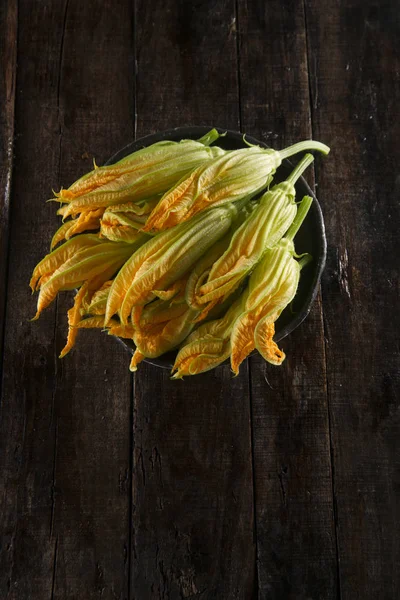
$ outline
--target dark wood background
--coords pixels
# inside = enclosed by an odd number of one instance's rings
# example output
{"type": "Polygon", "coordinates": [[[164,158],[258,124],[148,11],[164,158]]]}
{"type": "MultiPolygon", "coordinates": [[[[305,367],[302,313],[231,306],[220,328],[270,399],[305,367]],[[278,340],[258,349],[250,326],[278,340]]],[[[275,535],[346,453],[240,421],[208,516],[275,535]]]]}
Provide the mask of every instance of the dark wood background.
{"type": "Polygon", "coordinates": [[[400,4],[398,0],[113,0],[2,0],[0,7],[0,196],[0,323],[2,358],[0,445],[0,599],[101,599],[341,600],[400,599],[400,478],[399,323],[400,4]],[[83,332],[73,353],[60,362],[57,357],[63,345],[70,297],[61,297],[35,324],[28,321],[36,309],[27,284],[34,265],[46,253],[57,222],[53,206],[45,203],[52,189],[67,185],[91,167],[92,156],[100,164],[122,146],[143,135],[176,126],[209,124],[247,132],[278,148],[310,136],[331,145],[331,155],[315,163],[316,190],[325,215],[329,248],[322,288],[308,320],[281,344],[289,357],[281,368],[274,368],[253,357],[233,379],[227,366],[192,380],[170,382],[168,372],[143,364],[134,379],[128,371],[129,356],[117,342],[96,332],[83,332]]]}

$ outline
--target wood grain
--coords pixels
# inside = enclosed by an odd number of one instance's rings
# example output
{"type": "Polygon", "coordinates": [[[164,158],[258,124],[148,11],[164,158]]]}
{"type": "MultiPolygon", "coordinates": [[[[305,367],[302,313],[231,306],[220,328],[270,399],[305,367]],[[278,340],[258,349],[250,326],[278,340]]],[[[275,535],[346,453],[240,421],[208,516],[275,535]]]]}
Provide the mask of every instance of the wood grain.
{"type": "Polygon", "coordinates": [[[329,5],[329,10],[322,11],[319,3],[306,0],[307,9],[314,130],[316,137],[326,140],[333,148],[329,159],[318,164],[319,191],[323,201],[330,241],[327,266],[323,281],[323,295],[327,349],[327,376],[332,436],[335,495],[337,500],[337,516],[341,595],[343,599],[366,598],[397,598],[400,594],[400,539],[398,533],[400,525],[399,483],[400,453],[399,352],[398,333],[400,328],[398,308],[399,275],[397,254],[399,213],[399,141],[400,55],[398,42],[400,31],[399,3],[352,2],[329,5]]]}
{"type": "Polygon", "coordinates": [[[0,4],[0,104],[2,108],[0,115],[0,290],[3,290],[0,294],[0,375],[1,370],[4,328],[4,322],[7,280],[8,245],[10,222],[10,206],[13,160],[14,122],[17,46],[18,14],[16,0],[8,0],[0,4]]]}
{"type": "Polygon", "coordinates": [[[3,344],[0,417],[0,597],[9,600],[54,598],[288,600],[394,600],[400,597],[400,448],[398,270],[400,91],[400,14],[398,2],[320,1],[183,0],[102,2],[6,0],[0,4],[0,349],[3,344]],[[322,290],[308,319],[282,343],[288,359],[278,370],[253,357],[234,380],[228,366],[183,382],[170,382],[168,372],[143,364],[133,380],[128,371],[129,356],[121,345],[97,332],[81,332],[76,349],[62,361],[57,358],[66,336],[66,313],[73,295],[63,295],[34,323],[29,322],[35,307],[27,285],[34,265],[48,250],[50,238],[58,224],[53,204],[44,204],[52,189],[67,185],[90,168],[93,156],[99,164],[135,137],[172,127],[207,124],[245,131],[277,147],[311,136],[332,146],[330,157],[315,160],[316,191],[325,215],[329,246],[322,290]]]}
{"type": "MultiPolygon", "coordinates": [[[[329,428],[325,373],[324,341],[321,303],[319,297],[307,320],[281,344],[287,356],[281,368],[275,368],[256,357],[250,359],[254,453],[258,580],[260,599],[276,599],[337,598],[337,570],[329,439],[329,428]]],[[[304,13],[300,3],[273,2],[266,4],[250,2],[239,3],[238,25],[239,29],[242,121],[243,130],[259,137],[275,148],[280,148],[299,140],[312,138],[304,13]]],[[[312,184],[314,175],[310,169],[305,178],[312,184]]]]}
{"type": "Polygon", "coordinates": [[[6,327],[1,434],[1,459],[5,474],[0,495],[6,520],[5,540],[3,544],[0,597],[5,598],[95,598],[123,598],[128,596],[129,566],[129,524],[131,485],[131,381],[126,353],[112,340],[93,335],[82,335],[75,350],[61,362],[57,357],[65,341],[67,312],[73,297],[60,297],[57,312],[54,304],[35,324],[27,321],[34,312],[34,301],[29,295],[28,282],[33,266],[48,250],[50,239],[58,224],[54,205],[45,203],[53,188],[67,185],[90,168],[93,154],[100,164],[119,147],[131,140],[133,129],[133,82],[130,3],[126,2],[116,13],[111,2],[84,4],[71,0],[63,3],[19,2],[19,68],[18,79],[16,164],[13,193],[9,290],[6,327]]]}
{"type": "Polygon", "coordinates": [[[62,23],[57,12],[44,3],[40,11],[31,3],[20,3],[18,21],[18,74],[17,78],[15,164],[12,193],[9,271],[5,337],[1,415],[0,452],[1,470],[0,495],[3,539],[0,571],[1,597],[8,598],[51,596],[52,578],[56,541],[50,534],[52,497],[54,493],[53,482],[55,425],[52,412],[55,364],[54,335],[54,307],[50,308],[38,327],[28,322],[34,311],[34,305],[30,295],[28,284],[34,261],[47,252],[50,231],[54,226],[53,209],[43,203],[48,196],[49,184],[58,174],[59,146],[57,99],[57,80],[62,23]],[[37,57],[34,67],[33,54],[37,57]]]}
{"type": "MultiPolygon", "coordinates": [[[[253,533],[253,502],[248,375],[246,366],[238,379],[232,380],[229,366],[183,382],[170,382],[168,373],[143,364],[135,377],[135,433],[132,591],[141,599],[217,598],[242,599],[252,598],[255,568],[253,533]]],[[[137,3],[137,135],[186,124],[209,124],[237,129],[239,120],[234,4],[227,1],[176,3],[171,0],[161,5],[155,1],[137,3]]]]}

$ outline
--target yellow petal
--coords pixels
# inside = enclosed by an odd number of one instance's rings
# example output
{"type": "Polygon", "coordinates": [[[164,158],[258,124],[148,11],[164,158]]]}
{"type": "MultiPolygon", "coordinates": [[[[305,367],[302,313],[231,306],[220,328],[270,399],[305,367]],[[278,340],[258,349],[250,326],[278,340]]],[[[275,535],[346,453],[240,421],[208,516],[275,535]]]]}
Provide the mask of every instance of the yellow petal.
{"type": "Polygon", "coordinates": [[[130,371],[135,372],[137,371],[137,365],[144,360],[145,357],[140,351],[136,350],[133,355],[131,360],[130,367],[130,371]]]}
{"type": "Polygon", "coordinates": [[[135,306],[132,308],[131,315],[131,322],[132,326],[138,326],[140,321],[141,315],[143,310],[143,306],[135,306]]]}
{"type": "Polygon", "coordinates": [[[280,365],[285,358],[285,354],[277,345],[273,340],[273,337],[275,333],[274,317],[269,316],[261,320],[258,324],[255,330],[254,341],[255,339],[255,345],[257,349],[266,361],[275,365],[280,365]]]}
{"type": "Polygon", "coordinates": [[[170,300],[174,299],[179,302],[183,299],[186,286],[188,278],[188,275],[171,284],[166,290],[153,290],[154,295],[158,298],[162,300],[170,300]]]}
{"type": "Polygon", "coordinates": [[[80,320],[80,308],[84,297],[88,291],[88,285],[84,284],[80,289],[76,295],[73,307],[68,311],[68,322],[69,328],[68,333],[67,342],[65,346],[61,352],[59,358],[63,358],[72,348],[75,344],[78,331],[77,327],[76,327],[80,320]]]}
{"type": "MultiPolygon", "coordinates": [[[[99,328],[103,330],[104,330],[104,317],[100,316],[89,317],[81,320],[74,326],[79,329],[84,329],[99,328]]],[[[109,324],[112,326],[115,322],[115,326],[116,325],[120,324],[116,320],[109,324]]]]}
{"type": "Polygon", "coordinates": [[[112,318],[109,323],[110,323],[110,328],[108,332],[109,334],[114,336],[129,339],[133,339],[134,328],[131,326],[126,326],[122,325],[112,318]]]}
{"type": "Polygon", "coordinates": [[[73,226],[67,230],[66,235],[66,239],[68,239],[74,235],[87,231],[92,230],[96,230],[100,228],[100,220],[104,212],[103,208],[96,210],[92,210],[86,211],[80,214],[78,218],[72,221],[73,226]]]}
{"type": "Polygon", "coordinates": [[[172,371],[177,371],[171,379],[178,379],[184,376],[199,374],[205,372],[214,368],[223,362],[229,357],[230,351],[230,344],[229,340],[222,340],[224,339],[202,337],[184,345],[179,352],[175,361],[172,371]]]}
{"type": "Polygon", "coordinates": [[[239,366],[255,347],[254,338],[254,331],[258,322],[263,309],[262,306],[257,309],[252,311],[248,311],[241,314],[234,324],[231,336],[231,343],[232,347],[231,358],[231,367],[236,376],[239,372],[239,366]]]}
{"type": "Polygon", "coordinates": [[[162,302],[159,306],[159,310],[152,313],[154,317],[152,321],[148,320],[148,314],[146,324],[144,324],[145,319],[141,319],[134,331],[133,340],[139,351],[144,355],[148,357],[154,358],[171,350],[180,344],[187,336],[194,327],[193,319],[197,313],[191,309],[184,303],[180,305],[174,305],[168,309],[165,305],[168,303],[162,302]]]}
{"type": "MultiPolygon", "coordinates": [[[[106,305],[110,288],[112,284],[112,280],[104,282],[100,289],[95,292],[87,306],[85,306],[85,314],[97,315],[105,315],[106,305]]],[[[103,317],[103,325],[104,323],[104,316],[103,317]]]]}
{"type": "Polygon", "coordinates": [[[144,232],[160,231],[171,227],[186,219],[183,218],[185,213],[185,205],[189,203],[192,197],[195,196],[196,190],[197,179],[202,170],[202,167],[196,170],[163,197],[158,206],[162,203],[163,208],[161,210],[156,207],[152,212],[146,222],[146,224],[143,228],[144,232]]]}
{"type": "Polygon", "coordinates": [[[111,278],[131,254],[130,245],[109,243],[82,250],[71,257],[54,272],[48,281],[41,287],[38,299],[36,317],[53,301],[59,291],[74,289],[80,286],[83,282],[92,280],[97,277],[101,277],[100,285],[111,278]]]}
{"type": "Polygon", "coordinates": [[[85,234],[70,240],[51,252],[42,259],[34,269],[30,283],[31,290],[36,290],[36,285],[41,276],[45,275],[52,274],[63,264],[69,259],[77,254],[79,251],[97,246],[103,243],[96,235],[90,234],[85,234]]]}
{"type": "Polygon", "coordinates": [[[74,226],[74,220],[70,220],[62,224],[58,230],[57,230],[52,239],[51,243],[50,250],[53,250],[56,245],[63,240],[64,240],[69,229],[74,226]]]}

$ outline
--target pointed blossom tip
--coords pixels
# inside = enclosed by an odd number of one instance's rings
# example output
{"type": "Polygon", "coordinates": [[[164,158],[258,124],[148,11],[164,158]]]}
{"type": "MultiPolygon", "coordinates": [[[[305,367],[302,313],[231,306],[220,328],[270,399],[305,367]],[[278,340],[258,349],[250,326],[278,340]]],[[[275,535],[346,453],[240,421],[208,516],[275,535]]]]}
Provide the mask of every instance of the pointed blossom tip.
{"type": "Polygon", "coordinates": [[[67,347],[64,347],[59,356],[59,360],[60,359],[64,358],[69,352],[70,350],[71,349],[66,346],[67,347]]]}

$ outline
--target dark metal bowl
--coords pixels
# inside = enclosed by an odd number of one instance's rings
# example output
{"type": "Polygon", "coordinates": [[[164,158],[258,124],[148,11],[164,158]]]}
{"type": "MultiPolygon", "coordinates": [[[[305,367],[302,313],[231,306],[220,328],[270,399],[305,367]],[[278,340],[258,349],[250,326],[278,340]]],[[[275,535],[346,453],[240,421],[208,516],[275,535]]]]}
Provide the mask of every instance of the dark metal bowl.
{"type": "MultiPolygon", "coordinates": [[[[302,271],[297,294],[292,304],[284,310],[276,323],[275,341],[278,342],[292,332],[308,315],[318,290],[320,278],[324,268],[326,259],[326,240],[323,216],[320,206],[314,194],[302,176],[296,183],[296,194],[297,200],[301,200],[304,195],[312,196],[314,201],[308,214],[295,238],[296,253],[300,254],[306,252],[310,253],[313,258],[312,262],[302,271]]],[[[143,137],[121,149],[108,160],[107,164],[115,163],[133,152],[142,148],[163,140],[179,141],[183,139],[198,139],[207,133],[213,127],[199,126],[176,128],[143,137]]],[[[219,132],[227,134],[217,141],[217,145],[225,149],[237,149],[246,147],[242,133],[216,128],[219,132]]],[[[170,352],[154,359],[145,359],[145,361],[156,366],[171,369],[177,352],[170,352]]],[[[288,160],[284,160],[278,170],[273,183],[285,180],[293,168],[293,164],[288,160]]],[[[135,345],[130,341],[117,338],[132,354],[135,345]]],[[[265,143],[246,135],[246,139],[249,143],[267,147],[265,143]]]]}

